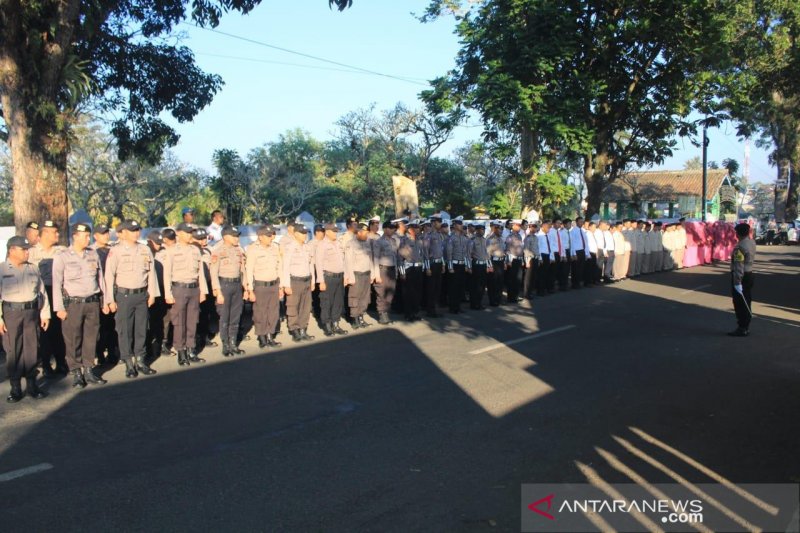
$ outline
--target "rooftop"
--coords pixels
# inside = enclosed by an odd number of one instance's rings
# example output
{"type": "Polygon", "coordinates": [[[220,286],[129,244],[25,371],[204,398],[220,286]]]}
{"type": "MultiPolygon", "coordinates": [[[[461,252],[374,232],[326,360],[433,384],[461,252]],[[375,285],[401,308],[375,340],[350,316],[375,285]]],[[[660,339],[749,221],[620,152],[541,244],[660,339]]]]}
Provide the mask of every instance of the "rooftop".
{"type": "MultiPolygon", "coordinates": [[[[689,196],[700,197],[702,193],[702,170],[678,170],[676,171],[638,171],[628,173],[619,178],[604,191],[604,196],[610,201],[634,200],[634,195],[638,201],[670,201],[677,202],[679,196],[689,196]]],[[[724,169],[707,169],[707,201],[714,198],[728,175],[728,171],[724,169]]]]}

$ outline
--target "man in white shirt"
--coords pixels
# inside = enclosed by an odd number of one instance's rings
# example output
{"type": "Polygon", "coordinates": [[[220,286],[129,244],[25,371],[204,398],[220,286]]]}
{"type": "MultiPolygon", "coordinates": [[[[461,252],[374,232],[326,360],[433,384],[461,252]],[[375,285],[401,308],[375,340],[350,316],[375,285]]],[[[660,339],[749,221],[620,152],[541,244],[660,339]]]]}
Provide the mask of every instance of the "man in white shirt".
{"type": "Polygon", "coordinates": [[[614,281],[613,276],[613,268],[615,257],[615,245],[611,227],[608,221],[601,221],[601,228],[603,237],[604,249],[604,258],[602,275],[604,283],[611,283],[614,281]]]}
{"type": "Polygon", "coordinates": [[[571,255],[570,260],[572,288],[577,289],[585,284],[584,270],[587,257],[589,253],[588,244],[583,227],[583,218],[577,217],[573,226],[570,221],[564,221],[570,223],[569,232],[569,238],[571,249],[571,255]]]}
{"type": "Polygon", "coordinates": [[[621,280],[626,279],[630,252],[626,249],[628,244],[625,239],[623,231],[624,227],[623,222],[617,222],[612,233],[615,245],[615,258],[613,270],[613,278],[616,280],[621,280]]]}
{"type": "Polygon", "coordinates": [[[654,226],[653,237],[653,249],[651,253],[654,265],[652,270],[655,272],[659,272],[663,270],[664,264],[663,229],[663,224],[660,222],[656,222],[654,226]]]}
{"type": "Polygon", "coordinates": [[[685,227],[685,218],[680,218],[679,223],[676,229],[676,265],[677,269],[682,269],[683,267],[685,251],[687,244],[687,235],[685,227]]]}
{"type": "Polygon", "coordinates": [[[585,286],[591,287],[600,283],[601,275],[601,266],[599,254],[600,252],[597,241],[597,227],[595,222],[589,222],[587,230],[583,233],[587,240],[587,244],[589,251],[589,256],[585,264],[585,286]]]}
{"type": "Polygon", "coordinates": [[[551,228],[551,221],[543,221],[541,228],[536,234],[538,241],[538,246],[540,257],[540,261],[536,277],[537,296],[542,296],[554,292],[554,257],[555,251],[549,236],[551,228]]]}
{"type": "Polygon", "coordinates": [[[210,248],[222,241],[222,233],[221,233],[225,220],[225,216],[221,210],[214,210],[211,215],[212,223],[207,227],[206,231],[208,235],[208,247],[210,248]]]}
{"type": "Polygon", "coordinates": [[[557,261],[557,278],[560,291],[566,291],[569,287],[570,262],[571,250],[569,239],[569,231],[567,225],[571,222],[568,220],[565,221],[555,220],[556,230],[556,235],[559,247],[559,257],[557,261]]]}

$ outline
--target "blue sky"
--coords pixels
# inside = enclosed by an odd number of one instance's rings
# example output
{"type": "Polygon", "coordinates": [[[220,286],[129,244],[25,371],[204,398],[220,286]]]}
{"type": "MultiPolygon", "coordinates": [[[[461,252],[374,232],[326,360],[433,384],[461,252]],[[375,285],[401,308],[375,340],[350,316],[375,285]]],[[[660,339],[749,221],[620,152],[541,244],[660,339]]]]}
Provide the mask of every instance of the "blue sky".
{"type": "MultiPolygon", "coordinates": [[[[428,0],[355,0],[353,7],[343,12],[328,9],[326,0],[266,0],[247,17],[232,12],[222,18],[219,31],[361,68],[413,80],[409,82],[364,73],[342,72],[343,67],[327,64],[186,25],[179,26],[186,45],[194,50],[198,64],[205,70],[222,76],[226,84],[209,107],[199,113],[192,123],[177,125],[181,140],[175,151],[182,160],[211,172],[211,155],[216,148],[232,148],[242,153],[275,139],[283,132],[298,127],[323,140],[330,138],[334,122],[347,112],[375,103],[378,109],[390,108],[400,101],[413,108],[419,107],[417,96],[427,80],[448,72],[459,48],[452,19],[448,18],[422,25],[411,13],[422,13],[428,0]]],[[[737,140],[733,125],[710,131],[709,159],[719,161],[730,156],[743,163],[744,145],[737,140]]],[[[767,164],[767,154],[751,145],[751,180],[774,181],[775,170],[767,164]]],[[[682,169],[684,161],[701,153],[688,141],[679,141],[678,152],[660,168],[682,169]]],[[[480,135],[480,127],[462,127],[439,155],[446,155],[454,148],[480,135]]]]}

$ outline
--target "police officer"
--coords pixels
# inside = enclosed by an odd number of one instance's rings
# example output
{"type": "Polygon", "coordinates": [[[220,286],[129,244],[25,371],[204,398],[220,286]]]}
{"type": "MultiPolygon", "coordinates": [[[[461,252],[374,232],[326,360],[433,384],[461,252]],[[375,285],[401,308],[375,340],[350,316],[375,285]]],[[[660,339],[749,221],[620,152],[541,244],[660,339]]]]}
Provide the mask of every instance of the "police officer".
{"type": "Polygon", "coordinates": [[[72,244],[69,248],[62,251],[53,259],[53,287],[54,309],[58,317],[62,322],[62,331],[66,348],[66,356],[70,371],[73,375],[73,387],[84,388],[86,383],[103,384],[107,382],[94,372],[93,365],[99,328],[99,317],[101,310],[106,315],[109,311],[107,300],[105,283],[97,251],[89,248],[91,228],[86,224],[78,223],[71,228],[72,244]]]}
{"type": "Polygon", "coordinates": [[[244,259],[244,253],[239,243],[240,230],[235,226],[227,225],[222,230],[222,241],[213,248],[210,272],[212,289],[216,300],[217,313],[219,317],[219,329],[223,347],[222,354],[226,357],[243,354],[246,352],[238,347],[238,338],[239,324],[243,307],[243,298],[246,285],[242,276],[245,270],[244,259]]]}
{"type": "Polygon", "coordinates": [[[188,224],[182,223],[176,228],[177,242],[174,246],[167,248],[163,258],[165,302],[172,306],[171,317],[173,328],[173,346],[177,351],[179,366],[206,362],[196,354],[196,332],[200,311],[200,303],[206,299],[208,289],[203,269],[203,260],[199,248],[191,244],[193,227],[188,224]]]}
{"type": "Polygon", "coordinates": [[[735,225],[735,230],[738,242],[732,254],[731,263],[732,296],[738,327],[727,335],[738,337],[745,337],[749,335],[749,327],[752,316],[752,288],[754,284],[754,277],[753,268],[756,252],[756,244],[750,236],[750,226],[745,223],[735,225]]]}
{"type": "MultiPolygon", "coordinates": [[[[96,356],[98,365],[102,365],[108,362],[116,363],[119,359],[119,354],[117,334],[115,328],[115,321],[114,312],[107,314],[100,314],[100,325],[98,341],[96,348],[96,356]]],[[[91,246],[98,254],[103,272],[106,272],[106,263],[109,252],[111,248],[110,243],[110,232],[108,226],[104,224],[96,224],[93,229],[94,244],[91,246]]]]}
{"type": "Polygon", "coordinates": [[[308,230],[303,224],[295,223],[293,227],[292,240],[288,241],[283,250],[283,270],[281,278],[281,285],[286,295],[286,307],[288,328],[294,342],[298,342],[315,339],[307,331],[311,310],[311,289],[315,282],[314,261],[313,250],[310,244],[306,242],[308,230]]]}
{"type": "Polygon", "coordinates": [[[280,277],[283,270],[281,253],[278,245],[274,243],[275,229],[271,224],[266,224],[259,227],[257,231],[257,241],[251,244],[246,250],[245,273],[245,284],[249,299],[253,304],[253,314],[255,326],[255,330],[260,348],[281,346],[282,343],[275,340],[280,310],[280,300],[283,296],[283,290],[280,286],[280,277]]]}
{"type": "Polygon", "coordinates": [[[146,342],[148,322],[148,308],[152,307],[156,299],[160,294],[154,266],[154,258],[148,246],[137,243],[141,228],[137,220],[126,220],[117,225],[119,243],[110,250],[106,264],[105,277],[110,312],[116,312],[116,329],[119,340],[120,356],[126,367],[126,378],[136,378],[139,372],[145,375],[155,374],[146,361],[146,342]]]}
{"type": "Polygon", "coordinates": [[[523,284],[523,294],[525,298],[532,299],[536,284],[537,272],[539,264],[539,240],[536,234],[538,231],[538,224],[532,223],[528,227],[528,232],[523,241],[524,258],[526,263],[525,276],[523,284]]]}
{"type": "Polygon", "coordinates": [[[348,333],[338,325],[343,313],[344,303],[344,288],[345,252],[342,243],[338,238],[338,227],[333,223],[325,224],[325,240],[317,244],[315,251],[315,274],[319,284],[320,294],[320,320],[324,334],[329,337],[338,334],[348,333]]]}
{"type": "Polygon", "coordinates": [[[383,325],[387,325],[391,323],[389,316],[397,287],[397,251],[399,247],[399,241],[394,238],[397,224],[387,220],[383,225],[383,235],[374,242],[374,259],[378,272],[374,287],[376,292],[376,306],[379,316],[378,322],[383,325]]]}
{"type": "Polygon", "coordinates": [[[436,307],[441,292],[442,278],[444,267],[444,237],[441,231],[442,223],[441,215],[437,213],[430,217],[430,223],[432,227],[423,240],[424,246],[424,254],[423,258],[425,265],[426,276],[425,287],[425,292],[427,316],[433,318],[441,317],[442,315],[437,312],[436,307]]]}
{"type": "Polygon", "coordinates": [[[422,273],[424,256],[424,245],[418,235],[420,228],[419,218],[408,222],[406,233],[398,249],[398,265],[403,285],[403,302],[406,321],[415,321],[420,319],[419,315],[421,306],[423,285],[423,277],[422,273]]]}
{"type": "Polygon", "coordinates": [[[164,228],[161,232],[161,247],[154,255],[157,274],[159,281],[159,288],[162,296],[159,300],[163,301],[162,329],[163,335],[161,338],[161,355],[168,356],[178,354],[171,343],[172,331],[171,310],[172,306],[166,303],[166,293],[164,285],[164,269],[163,265],[168,249],[177,244],[177,238],[175,230],[171,228],[164,228]]]}
{"type": "Polygon", "coordinates": [[[485,228],[484,224],[476,224],[474,228],[475,233],[470,243],[469,253],[471,269],[470,299],[470,308],[474,310],[480,310],[484,309],[483,302],[484,295],[486,291],[487,271],[491,263],[486,240],[484,236],[485,228]]]}
{"type": "Polygon", "coordinates": [[[35,221],[30,221],[26,226],[25,237],[28,241],[31,247],[35,246],[38,244],[40,236],[40,227],[39,223],[35,221]]]}
{"type": "MultiPolygon", "coordinates": [[[[398,261],[397,282],[394,297],[392,301],[392,311],[399,313],[404,312],[405,307],[403,301],[403,294],[404,290],[403,286],[404,282],[400,273],[401,261],[398,261]]],[[[391,220],[392,223],[398,225],[393,235],[396,249],[399,249],[402,240],[406,234],[407,225],[409,221],[409,219],[405,217],[391,220]]]]}
{"type": "Polygon", "coordinates": [[[487,269],[488,283],[489,302],[491,306],[496,307],[500,305],[504,279],[505,271],[507,267],[506,258],[505,242],[502,236],[503,224],[501,220],[496,220],[491,223],[491,229],[492,233],[486,240],[486,246],[491,261],[487,269]]]}
{"type": "Polygon", "coordinates": [[[37,351],[39,332],[39,327],[46,331],[50,321],[50,308],[46,291],[37,267],[28,262],[30,243],[25,237],[14,236],[7,241],[7,260],[0,265],[0,333],[6,353],[6,370],[11,386],[11,391],[7,399],[10,404],[22,400],[21,378],[26,378],[27,395],[35,399],[40,399],[45,396],[36,384],[38,357],[37,351]]]}
{"type": "Polygon", "coordinates": [[[370,289],[372,283],[378,276],[373,257],[373,241],[368,238],[368,225],[364,222],[357,223],[355,236],[345,247],[345,285],[349,286],[348,297],[348,302],[353,329],[365,328],[371,326],[363,319],[369,303],[370,289]]]}
{"type": "Polygon", "coordinates": [[[160,230],[152,230],[147,234],[146,243],[154,259],[152,264],[157,282],[159,296],[156,297],[153,305],[149,307],[148,318],[148,325],[146,345],[146,351],[149,358],[153,359],[161,353],[164,339],[164,315],[167,310],[163,295],[163,267],[160,261],[156,260],[156,256],[163,248],[163,238],[160,230]]]}
{"type": "Polygon", "coordinates": [[[465,286],[465,276],[467,271],[471,271],[470,254],[470,239],[464,234],[463,217],[459,217],[453,220],[453,233],[447,241],[445,257],[448,268],[448,305],[451,313],[460,313],[461,309],[461,302],[464,296],[465,286]]]}
{"type": "Polygon", "coordinates": [[[43,332],[40,338],[39,355],[45,377],[61,374],[67,374],[68,369],[65,357],[65,349],[60,320],[56,316],[52,309],[54,303],[52,271],[53,259],[57,254],[66,249],[64,246],[57,244],[59,240],[59,229],[53,220],[47,220],[39,225],[39,242],[32,246],[29,253],[29,262],[38,267],[41,276],[45,286],[51,308],[51,318],[50,325],[47,330],[43,332]],[[55,358],[56,366],[54,371],[50,364],[51,358],[55,358]]]}
{"type": "MultiPolygon", "coordinates": [[[[204,347],[216,347],[218,344],[213,340],[216,334],[219,330],[219,318],[216,308],[216,302],[214,298],[209,297],[200,303],[200,315],[197,330],[197,339],[196,343],[204,347]]],[[[201,251],[203,270],[207,288],[211,286],[211,264],[215,260],[211,251],[208,246],[208,234],[205,229],[192,225],[192,243],[201,251]]]]}
{"type": "Polygon", "coordinates": [[[524,244],[523,239],[520,235],[521,225],[521,220],[511,220],[511,229],[505,239],[506,259],[507,267],[505,279],[506,283],[507,299],[509,303],[517,303],[520,301],[519,294],[521,289],[524,263],[524,244]]]}

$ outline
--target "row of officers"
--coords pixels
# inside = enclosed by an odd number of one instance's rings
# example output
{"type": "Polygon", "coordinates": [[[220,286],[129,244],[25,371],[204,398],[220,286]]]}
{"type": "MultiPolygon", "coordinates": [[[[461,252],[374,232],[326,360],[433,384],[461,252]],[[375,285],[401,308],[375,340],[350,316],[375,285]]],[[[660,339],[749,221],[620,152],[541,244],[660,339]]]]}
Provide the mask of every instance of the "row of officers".
{"type": "Polygon", "coordinates": [[[75,388],[106,383],[94,366],[95,357],[114,350],[126,366],[126,377],[156,374],[148,362],[156,352],[176,353],[179,366],[205,362],[197,353],[198,329],[208,330],[209,310],[216,311],[223,357],[242,354],[240,321],[246,302],[252,309],[252,318],[260,348],[277,347],[282,313],[294,342],[313,340],[307,329],[312,313],[316,316],[326,336],[343,335],[342,318],[348,314],[353,330],[370,326],[365,317],[372,296],[381,324],[390,324],[390,311],[402,313],[408,321],[420,320],[423,307],[429,317],[438,318],[437,305],[444,305],[457,314],[466,300],[472,309],[482,309],[486,293],[491,306],[499,306],[504,289],[509,303],[554,293],[556,282],[560,290],[592,286],[665,269],[681,268],[685,237],[680,224],[668,227],[630,219],[616,224],[558,220],[528,225],[523,220],[493,221],[488,225],[464,223],[460,217],[448,225],[436,214],[425,220],[401,218],[380,224],[350,221],[343,236],[336,224],[317,225],[310,240],[305,225],[293,224],[278,245],[274,226],[267,224],[257,228],[257,239],[244,250],[239,244],[240,229],[228,224],[221,229],[221,240],[209,248],[207,231],[190,223],[148,233],[145,245],[140,242],[141,228],[137,221],[125,220],[116,227],[119,242],[111,243],[108,226],[77,224],[70,228],[71,246],[59,246],[59,228],[51,221],[28,224],[26,235],[9,239],[7,260],[0,266],[0,326],[11,388],[9,403],[21,400],[23,378],[31,398],[44,397],[36,382],[39,366],[46,376],[70,373],[75,388]]]}

